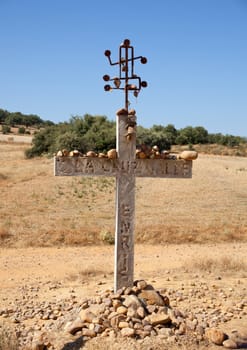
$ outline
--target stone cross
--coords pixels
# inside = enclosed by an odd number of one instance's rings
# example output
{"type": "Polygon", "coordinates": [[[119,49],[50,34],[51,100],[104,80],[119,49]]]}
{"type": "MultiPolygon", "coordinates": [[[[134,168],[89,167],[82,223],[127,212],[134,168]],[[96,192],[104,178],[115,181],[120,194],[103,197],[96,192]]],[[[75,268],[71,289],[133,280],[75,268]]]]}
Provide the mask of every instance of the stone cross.
{"type": "MultiPolygon", "coordinates": [[[[135,110],[128,111],[128,99],[127,88],[125,85],[125,108],[117,111],[116,138],[116,145],[117,157],[112,158],[77,156],[56,156],[54,160],[54,170],[55,176],[110,176],[116,178],[116,205],[115,248],[114,281],[114,290],[133,285],[134,277],[134,234],[135,200],[135,181],[136,177],[173,178],[192,178],[192,161],[181,159],[140,159],[136,157],[136,121],[135,110]]],[[[140,84],[139,86],[133,87],[134,91],[140,92],[141,84],[140,78],[137,78],[140,84]]],[[[127,66],[128,60],[128,56],[126,60],[120,58],[121,65],[127,66]]],[[[125,40],[125,45],[129,45],[129,41],[125,40]]],[[[104,54],[109,57],[109,50],[104,54]]],[[[114,78],[115,83],[118,78],[114,78]]],[[[123,79],[120,75],[120,81],[123,79]]],[[[127,85],[130,83],[125,81],[127,85]]]]}

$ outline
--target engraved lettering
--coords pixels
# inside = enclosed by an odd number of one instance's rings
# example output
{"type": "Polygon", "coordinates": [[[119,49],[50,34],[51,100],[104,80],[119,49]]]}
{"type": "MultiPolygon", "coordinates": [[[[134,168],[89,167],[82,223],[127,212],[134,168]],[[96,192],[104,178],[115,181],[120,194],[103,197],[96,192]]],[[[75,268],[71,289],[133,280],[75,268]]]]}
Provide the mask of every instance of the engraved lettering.
{"type": "Polygon", "coordinates": [[[121,270],[121,274],[123,275],[127,275],[128,271],[128,255],[129,254],[125,253],[123,255],[123,269],[121,270]]]}
{"type": "Polygon", "coordinates": [[[86,166],[85,170],[87,174],[88,173],[94,173],[94,166],[92,161],[90,160],[88,160],[86,166]]]}
{"type": "Polygon", "coordinates": [[[141,177],[191,177],[192,161],[175,160],[145,159],[138,159],[133,161],[129,161],[116,159],[116,160],[93,158],[94,159],[82,158],[71,158],[56,158],[54,169],[57,176],[89,175],[94,176],[121,176],[122,173],[126,173],[130,176],[141,177]]]}

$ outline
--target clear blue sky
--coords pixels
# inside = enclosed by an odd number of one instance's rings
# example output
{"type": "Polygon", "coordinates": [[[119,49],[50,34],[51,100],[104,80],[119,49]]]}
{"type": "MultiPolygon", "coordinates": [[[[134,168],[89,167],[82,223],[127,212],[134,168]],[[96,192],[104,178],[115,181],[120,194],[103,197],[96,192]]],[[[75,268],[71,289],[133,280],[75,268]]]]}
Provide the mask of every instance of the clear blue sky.
{"type": "Polygon", "coordinates": [[[124,97],[121,91],[104,92],[102,75],[107,74],[114,76],[118,74],[116,67],[110,67],[104,53],[106,49],[111,49],[113,61],[117,59],[119,44],[128,37],[135,48],[135,54],[146,56],[148,60],[147,65],[135,64],[136,73],[149,83],[148,88],[142,90],[136,103],[135,97],[131,98],[131,107],[137,110],[138,124],[149,127],[155,124],[167,125],[172,123],[178,129],[188,126],[203,126],[211,133],[219,132],[234,135],[247,136],[247,0],[123,0],[0,0],[0,107],[11,112],[18,111],[27,114],[37,114],[43,119],[56,122],[67,121],[73,115],[105,115],[110,119],[115,119],[115,111],[124,106],[124,97]]]}

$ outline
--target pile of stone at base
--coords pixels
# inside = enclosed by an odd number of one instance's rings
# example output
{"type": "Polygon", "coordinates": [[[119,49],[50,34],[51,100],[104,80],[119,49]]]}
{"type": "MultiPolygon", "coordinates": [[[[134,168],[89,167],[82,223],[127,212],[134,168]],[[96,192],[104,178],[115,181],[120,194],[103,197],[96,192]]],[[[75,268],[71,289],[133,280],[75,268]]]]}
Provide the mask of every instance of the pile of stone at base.
{"type": "Polygon", "coordinates": [[[61,350],[66,343],[75,344],[83,338],[83,342],[96,337],[125,338],[131,337],[138,340],[155,337],[164,340],[164,342],[176,342],[180,338],[184,337],[196,342],[211,342],[218,345],[222,345],[226,348],[234,349],[247,346],[247,335],[242,337],[237,334],[229,338],[225,333],[218,329],[214,328],[209,328],[207,323],[199,322],[197,318],[192,319],[187,315],[180,311],[171,307],[167,296],[165,296],[162,290],[158,291],[148,284],[143,279],[135,282],[133,287],[123,288],[115,293],[111,290],[103,292],[94,298],[83,301],[79,310],[65,318],[62,323],[58,322],[55,330],[49,332],[38,332],[34,335],[32,347],[33,350],[41,350],[52,349],[61,350]]]}

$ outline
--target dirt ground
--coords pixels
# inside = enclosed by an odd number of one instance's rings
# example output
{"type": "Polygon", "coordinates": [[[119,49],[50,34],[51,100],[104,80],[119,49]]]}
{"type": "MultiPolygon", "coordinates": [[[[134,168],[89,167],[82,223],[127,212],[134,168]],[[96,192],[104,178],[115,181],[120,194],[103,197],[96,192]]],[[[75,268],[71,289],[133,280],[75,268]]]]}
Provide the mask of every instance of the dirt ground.
{"type": "MultiPolygon", "coordinates": [[[[244,311],[239,315],[235,314],[228,322],[224,322],[220,327],[224,332],[231,332],[237,330],[247,332],[247,266],[246,255],[247,243],[226,243],[228,244],[191,245],[187,244],[179,245],[135,245],[135,279],[144,279],[157,288],[167,289],[168,294],[172,291],[171,304],[187,312],[193,312],[205,303],[212,304],[212,309],[217,306],[227,310],[227,306],[233,306],[240,303],[244,303],[244,311]],[[207,285],[207,292],[204,298],[199,297],[187,298],[193,289],[201,288],[207,285]],[[184,295],[179,299],[174,298],[174,291],[184,295]]],[[[0,258],[0,309],[12,307],[18,299],[32,298],[35,302],[42,301],[58,303],[71,297],[81,299],[95,296],[97,292],[113,288],[114,246],[92,246],[84,247],[5,249],[1,249],[0,258]]],[[[213,344],[209,349],[214,349],[213,344]]]]}
{"type": "MultiPolygon", "coordinates": [[[[27,285],[34,286],[38,283],[49,284],[61,283],[58,293],[59,297],[66,297],[70,292],[71,288],[75,289],[78,295],[90,297],[98,289],[108,289],[113,287],[114,251],[114,246],[93,246],[89,247],[36,248],[14,249],[0,249],[0,283],[1,287],[0,292],[1,300],[13,301],[18,294],[19,287],[27,285]]],[[[201,281],[205,280],[210,283],[230,288],[239,278],[247,289],[247,273],[245,269],[247,262],[247,243],[195,245],[135,245],[135,279],[145,279],[158,288],[179,288],[184,284],[189,284],[198,272],[201,277],[201,281]],[[234,265],[234,272],[229,260],[229,271],[225,270],[220,266],[213,265],[213,270],[211,271],[210,261],[220,262],[227,258],[240,265],[234,265]],[[221,280],[215,281],[219,274],[223,276],[221,280]],[[202,264],[208,260],[208,268],[202,264]]],[[[41,299],[51,297],[55,294],[46,288],[42,288],[38,293],[37,297],[41,299]]]]}

